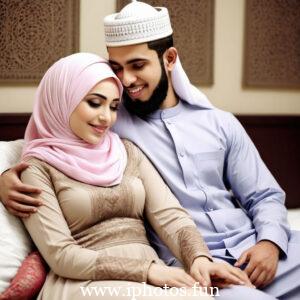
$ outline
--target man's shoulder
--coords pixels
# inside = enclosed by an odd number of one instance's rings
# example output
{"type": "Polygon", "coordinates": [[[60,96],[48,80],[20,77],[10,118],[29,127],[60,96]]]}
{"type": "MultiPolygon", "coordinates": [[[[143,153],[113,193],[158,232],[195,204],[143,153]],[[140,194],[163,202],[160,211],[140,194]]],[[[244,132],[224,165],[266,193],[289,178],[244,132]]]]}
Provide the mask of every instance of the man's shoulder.
{"type": "Polygon", "coordinates": [[[227,139],[231,139],[233,136],[241,131],[242,127],[238,120],[233,113],[223,110],[219,108],[214,107],[207,109],[198,109],[199,113],[198,112],[194,113],[192,120],[204,128],[208,129],[209,131],[214,130],[219,133],[227,139]]]}
{"type": "Polygon", "coordinates": [[[228,125],[228,123],[231,123],[235,121],[237,119],[236,118],[233,114],[233,113],[226,111],[216,107],[208,108],[209,109],[203,108],[205,109],[196,106],[190,105],[188,105],[190,110],[194,112],[196,117],[199,118],[198,113],[201,114],[207,115],[208,118],[207,119],[215,122],[219,124],[228,125]]]}
{"type": "Polygon", "coordinates": [[[234,114],[230,112],[219,108],[218,107],[214,107],[206,110],[208,111],[208,112],[215,115],[220,118],[231,118],[233,115],[234,114]]]}
{"type": "Polygon", "coordinates": [[[125,108],[123,105],[120,105],[117,116],[117,120],[112,129],[112,130],[118,134],[120,134],[120,132],[123,132],[125,126],[129,131],[129,127],[133,125],[133,118],[125,108]]]}

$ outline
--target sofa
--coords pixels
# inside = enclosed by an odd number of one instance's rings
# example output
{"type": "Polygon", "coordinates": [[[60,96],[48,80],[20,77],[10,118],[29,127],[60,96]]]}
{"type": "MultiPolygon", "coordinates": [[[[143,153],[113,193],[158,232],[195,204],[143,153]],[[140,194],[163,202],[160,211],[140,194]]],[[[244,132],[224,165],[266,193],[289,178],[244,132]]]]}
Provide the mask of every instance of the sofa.
{"type": "MultiPolygon", "coordinates": [[[[0,300],[25,299],[33,299],[40,289],[46,277],[47,267],[34,247],[32,242],[21,221],[7,212],[4,206],[0,202],[0,300]]],[[[7,169],[18,162],[20,157],[24,141],[22,139],[8,142],[0,142],[0,173],[7,169]]],[[[288,209],[288,220],[292,229],[300,230],[300,208],[288,209]]]]}

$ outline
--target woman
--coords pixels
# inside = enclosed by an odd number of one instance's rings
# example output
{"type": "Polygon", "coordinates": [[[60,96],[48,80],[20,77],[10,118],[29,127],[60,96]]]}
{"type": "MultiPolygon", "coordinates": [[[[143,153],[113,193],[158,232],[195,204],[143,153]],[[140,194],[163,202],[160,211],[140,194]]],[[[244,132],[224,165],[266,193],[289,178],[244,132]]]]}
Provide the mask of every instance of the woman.
{"type": "MultiPolygon", "coordinates": [[[[31,165],[22,174],[22,182],[40,187],[43,204],[36,213],[23,221],[33,240],[51,269],[38,299],[84,299],[85,287],[105,287],[122,286],[123,295],[128,286],[142,290],[142,282],[147,282],[150,289],[154,286],[191,287],[197,280],[202,285],[210,285],[210,274],[221,287],[231,284],[249,284],[247,277],[238,269],[228,265],[213,263],[207,248],[191,219],[172,194],[154,168],[140,150],[128,141],[121,141],[117,135],[109,130],[116,120],[118,108],[123,87],[106,62],[95,54],[79,53],[61,59],[46,72],[38,88],[33,113],[25,134],[26,144],[23,153],[23,160],[31,165]],[[190,275],[180,268],[173,268],[165,266],[147,240],[143,221],[144,215],[178,259],[182,261],[190,275]]],[[[110,296],[106,294],[104,299],[118,299],[120,295],[110,296]]],[[[89,299],[97,298],[95,293],[89,299]]]]}

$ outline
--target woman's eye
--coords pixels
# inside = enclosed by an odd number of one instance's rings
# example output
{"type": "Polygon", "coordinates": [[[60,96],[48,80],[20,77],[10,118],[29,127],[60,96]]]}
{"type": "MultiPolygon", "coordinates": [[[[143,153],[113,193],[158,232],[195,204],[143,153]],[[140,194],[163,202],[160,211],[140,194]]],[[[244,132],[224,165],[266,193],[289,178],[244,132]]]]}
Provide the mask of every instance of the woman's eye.
{"type": "Polygon", "coordinates": [[[88,105],[93,108],[96,108],[100,106],[100,103],[92,100],[87,100],[88,105]]]}
{"type": "Polygon", "coordinates": [[[119,110],[119,106],[114,106],[110,107],[112,111],[118,111],[119,110]]]}

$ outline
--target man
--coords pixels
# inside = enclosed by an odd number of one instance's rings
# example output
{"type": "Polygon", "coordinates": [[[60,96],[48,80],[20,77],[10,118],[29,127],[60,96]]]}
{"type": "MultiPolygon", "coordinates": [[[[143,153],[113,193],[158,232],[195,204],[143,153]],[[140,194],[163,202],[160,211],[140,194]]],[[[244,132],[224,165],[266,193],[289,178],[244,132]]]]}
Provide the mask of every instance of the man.
{"type": "MultiPolygon", "coordinates": [[[[244,269],[252,282],[258,289],[236,286],[222,290],[219,299],[273,299],[277,297],[284,299],[300,299],[300,259],[297,253],[300,248],[300,233],[289,231],[284,204],[285,195],[262,161],[253,144],[240,124],[231,114],[214,108],[203,94],[191,85],[181,66],[176,48],[173,47],[172,30],[167,10],[163,8],[154,8],[142,2],[134,1],[117,13],[106,17],[104,22],[107,47],[111,66],[124,85],[124,106],[120,109],[115,131],[123,137],[131,140],[137,144],[151,160],[181,203],[190,213],[197,225],[214,257],[228,262],[244,269]]],[[[40,192],[32,187],[23,185],[18,178],[18,174],[27,165],[19,165],[2,175],[0,181],[3,201],[10,212],[22,216],[28,215],[36,206],[38,201],[19,192],[40,192]]],[[[170,265],[180,265],[149,228],[149,235],[161,258],[170,265]]]]}

